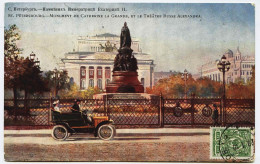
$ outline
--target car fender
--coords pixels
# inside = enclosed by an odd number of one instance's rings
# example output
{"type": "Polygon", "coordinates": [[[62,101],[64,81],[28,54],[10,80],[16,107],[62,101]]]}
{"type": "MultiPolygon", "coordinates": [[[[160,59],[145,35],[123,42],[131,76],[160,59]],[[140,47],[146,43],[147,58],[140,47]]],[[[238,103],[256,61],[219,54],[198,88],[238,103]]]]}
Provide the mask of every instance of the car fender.
{"type": "Polygon", "coordinates": [[[69,125],[67,122],[56,122],[56,125],[62,125],[66,127],[70,133],[73,132],[75,132],[69,125]]]}

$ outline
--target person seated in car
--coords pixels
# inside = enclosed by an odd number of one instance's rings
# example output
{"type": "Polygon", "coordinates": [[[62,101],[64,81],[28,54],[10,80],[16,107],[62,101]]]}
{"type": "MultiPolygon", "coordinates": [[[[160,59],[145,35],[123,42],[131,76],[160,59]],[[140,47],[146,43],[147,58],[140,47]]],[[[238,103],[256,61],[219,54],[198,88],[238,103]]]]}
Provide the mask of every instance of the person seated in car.
{"type": "MultiPolygon", "coordinates": [[[[71,107],[72,113],[80,113],[80,109],[79,105],[81,101],[78,99],[76,99],[73,106],[71,107]]],[[[86,110],[82,113],[87,117],[84,117],[85,121],[89,123],[91,126],[93,122],[92,119],[92,118],[88,111],[89,110],[86,110]]]]}
{"type": "Polygon", "coordinates": [[[59,100],[55,101],[54,101],[53,105],[54,109],[54,111],[61,113],[61,111],[59,107],[59,100]]]}
{"type": "Polygon", "coordinates": [[[80,106],[79,108],[80,100],[78,99],[76,99],[72,107],[71,106],[72,113],[79,113],[80,111],[80,106]]]}

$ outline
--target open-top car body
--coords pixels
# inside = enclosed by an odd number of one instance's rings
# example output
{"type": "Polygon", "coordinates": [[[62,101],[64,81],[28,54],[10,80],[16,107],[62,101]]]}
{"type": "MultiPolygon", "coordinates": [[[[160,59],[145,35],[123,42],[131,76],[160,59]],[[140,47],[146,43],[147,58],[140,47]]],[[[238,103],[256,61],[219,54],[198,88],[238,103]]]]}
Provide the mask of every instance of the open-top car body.
{"type": "Polygon", "coordinates": [[[98,116],[90,117],[88,112],[82,111],[84,112],[70,113],[62,113],[52,110],[52,123],[55,125],[52,130],[52,137],[56,140],[65,140],[73,134],[84,133],[93,133],[95,137],[98,137],[103,140],[110,140],[115,136],[116,132],[116,130],[112,120],[109,120],[108,116],[98,116]]]}

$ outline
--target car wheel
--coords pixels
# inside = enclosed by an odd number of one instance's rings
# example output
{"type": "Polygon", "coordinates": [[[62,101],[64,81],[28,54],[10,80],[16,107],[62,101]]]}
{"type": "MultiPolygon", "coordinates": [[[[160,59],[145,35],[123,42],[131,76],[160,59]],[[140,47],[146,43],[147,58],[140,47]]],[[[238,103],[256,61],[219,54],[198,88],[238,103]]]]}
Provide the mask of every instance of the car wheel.
{"type": "Polygon", "coordinates": [[[109,124],[105,124],[101,126],[98,128],[98,137],[103,140],[110,140],[114,137],[115,133],[116,133],[115,128],[113,125],[109,124]]]}
{"type": "Polygon", "coordinates": [[[61,140],[59,141],[65,140],[68,136],[68,131],[66,127],[62,125],[57,125],[53,127],[52,132],[52,134],[51,132],[53,138],[56,140],[61,140]]]}

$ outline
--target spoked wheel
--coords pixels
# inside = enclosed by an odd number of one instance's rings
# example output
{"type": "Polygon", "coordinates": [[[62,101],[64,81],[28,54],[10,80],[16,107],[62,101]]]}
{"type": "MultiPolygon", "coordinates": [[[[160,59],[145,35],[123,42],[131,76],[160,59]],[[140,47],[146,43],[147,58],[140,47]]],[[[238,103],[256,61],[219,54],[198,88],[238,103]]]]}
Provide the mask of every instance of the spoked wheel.
{"type": "Polygon", "coordinates": [[[52,132],[52,137],[56,140],[61,140],[59,141],[65,140],[68,136],[68,131],[66,127],[62,125],[57,125],[53,127],[52,132]]]}
{"type": "Polygon", "coordinates": [[[98,137],[103,140],[111,140],[114,136],[116,132],[115,127],[113,125],[109,124],[105,124],[105,125],[100,126],[98,130],[98,137]]]}

